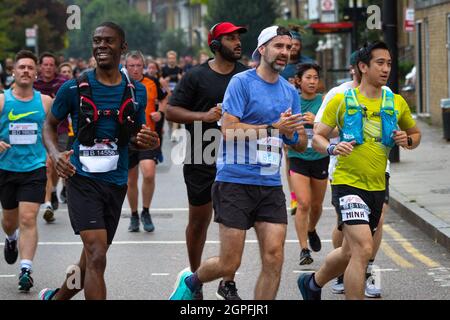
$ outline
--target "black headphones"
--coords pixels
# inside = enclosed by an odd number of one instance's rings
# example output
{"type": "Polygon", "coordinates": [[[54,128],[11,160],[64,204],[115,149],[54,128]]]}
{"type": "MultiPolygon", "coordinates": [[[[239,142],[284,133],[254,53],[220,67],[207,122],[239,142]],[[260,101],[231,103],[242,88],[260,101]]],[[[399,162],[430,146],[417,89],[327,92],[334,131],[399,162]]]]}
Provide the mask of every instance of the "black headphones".
{"type": "MultiPolygon", "coordinates": [[[[209,46],[212,52],[215,53],[216,51],[220,51],[222,45],[220,40],[216,39],[213,39],[210,44],[209,46]]],[[[210,30],[210,35],[212,39],[213,37],[214,31],[217,26],[222,23],[216,23],[210,30]]]]}

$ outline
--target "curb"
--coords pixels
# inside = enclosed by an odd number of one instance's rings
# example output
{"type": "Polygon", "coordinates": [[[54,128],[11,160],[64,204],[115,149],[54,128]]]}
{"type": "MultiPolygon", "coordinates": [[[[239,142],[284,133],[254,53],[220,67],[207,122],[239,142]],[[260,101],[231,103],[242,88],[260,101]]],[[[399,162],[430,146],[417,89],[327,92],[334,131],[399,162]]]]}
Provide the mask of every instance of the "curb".
{"type": "Polygon", "coordinates": [[[391,185],[389,191],[390,193],[389,206],[402,216],[406,220],[417,227],[435,241],[450,251],[450,224],[433,215],[431,212],[420,206],[416,203],[411,201],[404,195],[398,191],[391,185]]]}

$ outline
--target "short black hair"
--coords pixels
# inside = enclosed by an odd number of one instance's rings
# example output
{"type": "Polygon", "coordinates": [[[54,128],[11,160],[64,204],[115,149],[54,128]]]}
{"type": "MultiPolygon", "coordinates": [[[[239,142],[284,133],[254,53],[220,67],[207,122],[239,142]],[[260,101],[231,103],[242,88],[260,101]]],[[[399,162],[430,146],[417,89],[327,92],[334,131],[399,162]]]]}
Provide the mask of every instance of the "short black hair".
{"type": "Polygon", "coordinates": [[[39,64],[42,64],[43,63],[43,59],[47,57],[53,58],[55,63],[55,66],[59,65],[58,64],[58,60],[57,58],[53,53],[49,52],[43,52],[39,57],[39,64]]]}
{"type": "Polygon", "coordinates": [[[299,79],[301,79],[304,74],[307,70],[314,69],[317,73],[320,78],[320,72],[321,68],[318,64],[312,63],[302,63],[297,66],[297,74],[296,74],[299,79]]]}
{"type": "Polygon", "coordinates": [[[107,21],[106,21],[97,26],[96,29],[100,27],[107,27],[112,29],[115,30],[121,39],[121,42],[124,43],[125,41],[125,33],[123,29],[120,26],[113,22],[107,21]]]}
{"type": "Polygon", "coordinates": [[[292,38],[292,35],[290,31],[286,28],[282,26],[278,26],[277,31],[277,35],[280,36],[286,35],[292,38]]]}
{"type": "Polygon", "coordinates": [[[14,63],[16,63],[21,59],[27,58],[32,59],[35,63],[36,64],[38,63],[38,59],[37,59],[36,55],[34,55],[31,51],[27,50],[20,50],[16,55],[14,61],[14,63]]]}
{"type": "MultiPolygon", "coordinates": [[[[359,49],[358,54],[356,61],[357,61],[357,65],[361,62],[362,62],[368,66],[370,66],[370,62],[373,57],[372,52],[377,49],[384,49],[388,51],[391,55],[391,52],[389,48],[385,42],[381,41],[374,41],[376,42],[367,43],[361,48],[359,49]]],[[[358,66],[358,69],[360,72],[359,68],[358,66]]]]}

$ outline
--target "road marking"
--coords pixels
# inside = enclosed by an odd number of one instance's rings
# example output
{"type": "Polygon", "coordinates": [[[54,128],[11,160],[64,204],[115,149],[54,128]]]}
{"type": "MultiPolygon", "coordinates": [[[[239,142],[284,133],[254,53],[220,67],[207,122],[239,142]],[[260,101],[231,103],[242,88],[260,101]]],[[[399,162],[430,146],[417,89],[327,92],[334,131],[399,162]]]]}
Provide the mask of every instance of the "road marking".
{"type": "MultiPolygon", "coordinates": [[[[427,267],[432,268],[440,267],[441,265],[437,262],[428,257],[423,254],[417,249],[408,241],[402,241],[404,242],[400,242],[400,245],[409,253],[416,259],[418,260],[427,266],[427,267]]],[[[389,225],[385,225],[384,224],[383,229],[393,237],[395,238],[402,239],[403,237],[400,233],[395,230],[389,225]]]]}
{"type": "Polygon", "coordinates": [[[0,275],[0,278],[10,278],[15,277],[18,275],[13,275],[15,274],[11,275],[0,275]]]}
{"type": "MultiPolygon", "coordinates": [[[[186,212],[190,209],[188,208],[150,208],[150,213],[155,212],[186,212]]],[[[336,208],[332,207],[324,207],[321,209],[326,210],[333,210],[336,208]]],[[[59,208],[58,211],[68,211],[68,209],[66,208],[59,208]]],[[[122,207],[122,211],[126,211],[131,209],[127,207],[122,207]]],[[[287,207],[287,210],[289,211],[292,209],[289,207],[287,207]]],[[[42,208],[42,210],[45,210],[45,208],[42,208]]]]}
{"type": "Polygon", "coordinates": [[[293,270],[293,273],[309,273],[316,272],[316,270],[314,269],[306,269],[304,270],[293,270]]]}
{"type": "Polygon", "coordinates": [[[151,276],[168,276],[171,274],[169,273],[151,273],[151,276]]]}
{"type": "Polygon", "coordinates": [[[396,253],[394,249],[388,244],[383,240],[380,246],[383,252],[395,263],[401,267],[406,268],[412,268],[415,266],[414,265],[396,253]]]}

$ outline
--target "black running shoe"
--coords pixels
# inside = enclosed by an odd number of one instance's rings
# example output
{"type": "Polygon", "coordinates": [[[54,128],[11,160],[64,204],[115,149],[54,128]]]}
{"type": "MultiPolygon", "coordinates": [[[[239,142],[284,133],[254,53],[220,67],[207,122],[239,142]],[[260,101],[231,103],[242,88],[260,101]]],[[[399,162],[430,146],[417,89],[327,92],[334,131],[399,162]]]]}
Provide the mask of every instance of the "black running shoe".
{"type": "Polygon", "coordinates": [[[58,199],[56,191],[55,191],[51,193],[51,203],[53,210],[57,210],[59,206],[59,204],[58,199]]]}
{"type": "Polygon", "coordinates": [[[5,239],[4,251],[4,255],[5,261],[9,264],[13,264],[17,261],[18,255],[17,240],[14,240],[10,241],[7,239],[5,239]]]}
{"type": "Polygon", "coordinates": [[[302,265],[308,265],[314,262],[313,258],[311,257],[311,253],[309,249],[302,249],[300,255],[300,260],[299,264],[302,265]]]}
{"type": "Polygon", "coordinates": [[[19,282],[18,287],[19,291],[25,292],[29,292],[29,291],[33,286],[34,282],[31,276],[31,270],[24,268],[22,268],[19,277],[19,282]]]}
{"type": "Polygon", "coordinates": [[[225,281],[221,280],[219,284],[218,289],[216,293],[216,297],[220,300],[242,300],[238,294],[237,291],[236,285],[234,281],[225,281]]]}
{"type": "Polygon", "coordinates": [[[314,252],[319,252],[321,249],[321,242],[320,238],[317,233],[315,229],[314,231],[310,232],[308,230],[308,234],[309,244],[311,248],[314,252]]]}

